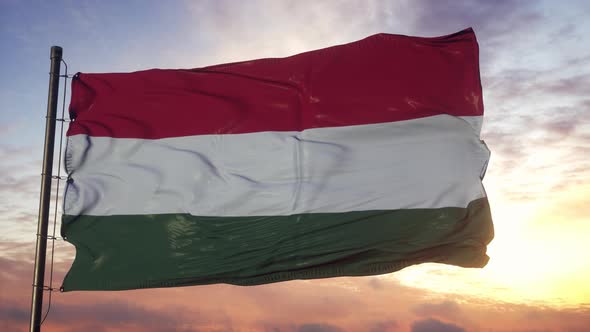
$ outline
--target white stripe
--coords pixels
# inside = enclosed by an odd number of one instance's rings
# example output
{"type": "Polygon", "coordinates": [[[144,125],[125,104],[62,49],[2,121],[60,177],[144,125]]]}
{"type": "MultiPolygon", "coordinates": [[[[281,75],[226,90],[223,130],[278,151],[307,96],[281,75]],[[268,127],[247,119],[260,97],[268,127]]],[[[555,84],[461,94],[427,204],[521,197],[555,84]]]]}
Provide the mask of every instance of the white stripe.
{"type": "Polygon", "coordinates": [[[76,135],[68,138],[67,167],[73,181],[66,190],[65,214],[110,215],[185,213],[201,216],[255,216],[286,215],[310,212],[336,212],[417,208],[464,207],[471,201],[485,196],[480,177],[489,157],[489,152],[472,126],[481,122],[481,117],[465,118],[440,115],[431,117],[391,123],[311,129],[300,132],[263,132],[229,135],[202,135],[153,140],[139,139],[122,139],[76,135]]]}

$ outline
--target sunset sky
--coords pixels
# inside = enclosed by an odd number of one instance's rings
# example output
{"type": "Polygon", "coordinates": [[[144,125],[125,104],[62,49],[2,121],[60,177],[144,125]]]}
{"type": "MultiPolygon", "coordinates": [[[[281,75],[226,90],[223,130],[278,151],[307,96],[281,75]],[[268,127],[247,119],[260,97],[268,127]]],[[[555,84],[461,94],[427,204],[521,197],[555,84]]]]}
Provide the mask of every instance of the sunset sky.
{"type": "MultiPolygon", "coordinates": [[[[347,1],[306,0],[116,1],[0,1],[0,210],[0,331],[25,331],[28,326],[49,68],[49,50],[52,45],[62,45],[69,72],[125,72],[151,68],[189,68],[266,57],[281,57],[324,47],[355,41],[379,32],[419,36],[441,36],[472,27],[478,37],[485,112],[482,136],[492,153],[484,184],[491,204],[496,236],[488,249],[491,260],[484,269],[467,269],[428,263],[383,276],[285,282],[253,287],[221,285],[115,292],[54,292],[50,313],[44,325],[45,331],[284,331],[314,332],[361,331],[461,332],[466,331],[556,331],[581,332],[590,330],[590,37],[590,1],[459,0],[455,1],[369,0],[347,1]]],[[[76,253],[71,245],[59,240],[56,244],[53,286],[58,288],[76,253]]]]}

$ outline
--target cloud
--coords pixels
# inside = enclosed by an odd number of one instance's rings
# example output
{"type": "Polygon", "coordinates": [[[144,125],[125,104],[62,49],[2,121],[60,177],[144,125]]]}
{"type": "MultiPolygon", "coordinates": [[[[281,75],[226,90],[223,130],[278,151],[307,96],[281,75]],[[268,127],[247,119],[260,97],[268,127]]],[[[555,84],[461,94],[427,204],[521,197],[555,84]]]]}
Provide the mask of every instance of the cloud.
{"type": "MultiPolygon", "coordinates": [[[[33,271],[32,266],[29,262],[25,262],[9,258],[1,257],[0,255],[0,267],[3,267],[0,271],[0,280],[11,281],[16,281],[21,279],[25,274],[29,274],[28,277],[32,279],[32,273],[33,271]]],[[[4,296],[0,295],[0,299],[4,296]]]]}
{"type": "MultiPolygon", "coordinates": [[[[499,97],[503,104],[514,105],[511,112],[507,105],[505,110],[494,111],[488,118],[482,136],[492,152],[491,162],[486,176],[488,181],[493,181],[503,198],[521,202],[540,202],[548,198],[549,193],[572,191],[588,182],[590,174],[590,163],[585,156],[590,145],[590,138],[587,134],[590,123],[590,100],[579,91],[571,90],[572,96],[561,98],[557,96],[565,91],[553,94],[550,90],[540,94],[548,96],[550,102],[544,103],[545,99],[539,97],[535,91],[513,89],[510,96],[499,97]],[[543,100],[535,105],[537,100],[543,100]]],[[[558,81],[554,78],[547,78],[547,82],[558,81]]],[[[506,91],[510,91],[512,87],[505,87],[506,91]]],[[[555,83],[567,86],[569,83],[555,83]]],[[[550,200],[546,204],[554,204],[550,200]]],[[[554,83],[542,83],[548,85],[554,83]]]]}
{"type": "Polygon", "coordinates": [[[468,26],[473,27],[478,36],[480,47],[480,60],[484,75],[490,70],[495,70],[498,63],[508,55],[507,53],[517,51],[534,43],[529,36],[538,35],[544,20],[543,14],[534,3],[515,0],[504,0],[491,2],[483,0],[468,0],[447,2],[432,0],[425,1],[404,1],[407,6],[407,16],[412,18],[411,24],[417,32],[426,35],[434,35],[443,31],[456,31],[468,26]]]}
{"type": "MultiPolygon", "coordinates": [[[[36,156],[37,149],[30,146],[20,146],[8,144],[0,144],[0,224],[4,231],[0,236],[0,242],[31,241],[35,233],[38,213],[41,176],[41,168],[40,153],[36,156]]],[[[63,181],[58,194],[55,179],[52,183],[50,210],[52,216],[55,206],[55,196],[59,195],[60,200],[63,193],[63,181]]],[[[57,163],[61,160],[56,153],[54,167],[54,174],[57,175],[57,163]]],[[[60,207],[58,202],[58,211],[60,207]]]]}
{"type": "MultiPolygon", "coordinates": [[[[180,311],[153,309],[148,309],[137,304],[123,301],[106,301],[108,302],[65,304],[59,302],[53,304],[50,314],[44,324],[48,330],[58,329],[62,330],[66,328],[73,331],[79,331],[84,330],[90,332],[104,331],[103,329],[154,331],[172,330],[176,331],[186,325],[198,326],[202,324],[197,313],[192,311],[190,316],[180,311]]],[[[6,321],[11,328],[27,326],[30,311],[17,303],[3,302],[0,306],[0,321],[6,321]]]]}
{"type": "Polygon", "coordinates": [[[383,289],[384,287],[384,283],[377,277],[370,277],[368,280],[368,285],[374,289],[377,290],[383,289]]]}
{"type": "Polygon", "coordinates": [[[432,31],[436,31],[444,27],[448,29],[452,29],[459,25],[470,23],[477,26],[477,29],[484,34],[494,36],[511,36],[514,31],[540,20],[541,16],[535,9],[533,5],[516,0],[508,0],[496,1],[492,3],[484,0],[473,0],[455,1],[451,3],[445,3],[434,0],[422,1],[410,2],[413,9],[415,24],[423,30],[432,31]],[[503,18],[506,24],[497,24],[499,18],[503,18]]]}
{"type": "MultiPolygon", "coordinates": [[[[417,332],[440,327],[439,332],[474,330],[484,327],[498,331],[509,330],[575,328],[590,326],[589,310],[582,307],[558,309],[532,305],[520,305],[457,294],[444,295],[402,285],[390,276],[378,278],[338,278],[322,280],[286,282],[252,287],[218,285],[116,292],[75,292],[54,294],[52,308],[47,320],[47,331],[83,330],[89,332],[118,330],[135,331],[199,331],[203,332],[241,330],[254,330],[291,332],[332,331],[367,331],[371,332],[402,331],[411,327],[417,332]],[[496,320],[497,316],[502,316],[502,325],[496,320]],[[449,322],[462,322],[460,327],[449,322]],[[377,289],[374,279],[379,279],[377,289]]],[[[27,326],[32,274],[32,261],[4,258],[0,262],[0,330],[5,331],[24,331],[27,326]]],[[[69,266],[69,262],[56,264],[54,279],[58,285],[69,266]]]]}
{"type": "Polygon", "coordinates": [[[23,307],[15,306],[8,306],[0,302],[0,330],[5,331],[12,331],[17,332],[24,331],[27,326],[29,317],[29,311],[23,307]]]}
{"type": "MultiPolygon", "coordinates": [[[[197,20],[195,29],[198,33],[188,37],[195,43],[209,45],[205,52],[193,52],[202,55],[201,60],[208,64],[231,61],[245,60],[250,58],[288,56],[297,53],[363,38],[369,34],[378,32],[383,23],[389,19],[386,13],[391,7],[388,2],[382,1],[359,2],[355,1],[280,1],[256,0],[245,3],[230,1],[216,1],[186,2],[187,9],[197,20]],[[223,36],[224,43],[218,41],[219,36],[223,36]],[[352,21],[349,17],[356,17],[352,21]]],[[[178,59],[183,63],[190,60],[178,59]]]]}
{"type": "Polygon", "coordinates": [[[443,302],[437,303],[427,303],[421,304],[413,308],[413,312],[418,315],[426,317],[433,316],[445,318],[456,318],[461,314],[461,310],[456,302],[448,300],[443,302]]]}
{"type": "Polygon", "coordinates": [[[26,322],[29,317],[29,311],[23,308],[13,305],[9,306],[1,307],[0,314],[0,321],[21,322],[26,322]]]}
{"type": "Polygon", "coordinates": [[[370,325],[369,330],[369,332],[383,332],[394,331],[398,329],[399,325],[396,321],[392,320],[387,320],[389,321],[384,321],[376,322],[370,325]]]}
{"type": "Polygon", "coordinates": [[[422,320],[416,321],[412,324],[411,332],[465,332],[465,329],[458,326],[454,324],[449,323],[445,323],[441,321],[431,318],[422,320]]]}
{"type": "Polygon", "coordinates": [[[136,303],[120,301],[108,301],[103,302],[83,304],[79,303],[75,304],[57,303],[53,309],[49,318],[51,322],[65,324],[69,325],[83,323],[90,321],[98,321],[107,326],[117,327],[130,326],[142,326],[151,330],[172,329],[183,321],[198,322],[199,316],[197,312],[191,311],[190,316],[183,313],[183,311],[160,310],[148,309],[136,303]]]}
{"type": "Polygon", "coordinates": [[[300,332],[342,332],[343,330],[339,327],[327,324],[318,324],[315,323],[311,324],[304,324],[299,327],[297,331],[300,332]]]}
{"type": "MultiPolygon", "coordinates": [[[[374,0],[361,2],[348,0],[342,1],[281,1],[255,0],[244,4],[227,1],[216,1],[186,2],[187,11],[197,20],[196,33],[188,37],[189,42],[208,45],[206,61],[218,62],[244,60],[251,58],[269,56],[284,56],[309,50],[353,41],[380,32],[415,35],[434,36],[452,33],[473,25],[489,46],[505,43],[505,39],[535,31],[536,23],[540,23],[542,14],[531,3],[513,0],[509,1],[457,1],[450,3],[431,0],[427,1],[412,1],[404,0],[394,1],[374,0]],[[217,42],[218,35],[224,37],[224,43],[217,42]],[[499,20],[506,24],[497,24],[499,20]]],[[[503,49],[496,47],[484,47],[484,62],[494,61],[493,57],[486,54],[503,49]]],[[[203,54],[202,50],[193,54],[203,54]]]]}
{"type": "Polygon", "coordinates": [[[569,64],[553,64],[553,68],[540,70],[519,68],[513,69],[507,69],[494,75],[490,75],[485,78],[484,92],[487,98],[495,102],[493,106],[506,105],[518,108],[514,109],[506,109],[500,113],[504,116],[511,114],[520,115],[526,114],[531,117],[535,117],[539,113],[531,113],[529,107],[532,105],[546,111],[552,110],[556,107],[580,107],[572,102],[582,102],[578,105],[584,105],[583,100],[587,98],[584,87],[590,82],[590,73],[585,73],[583,68],[578,69],[578,74],[572,74],[568,72],[569,64]],[[530,100],[531,96],[538,99],[530,100]]]}

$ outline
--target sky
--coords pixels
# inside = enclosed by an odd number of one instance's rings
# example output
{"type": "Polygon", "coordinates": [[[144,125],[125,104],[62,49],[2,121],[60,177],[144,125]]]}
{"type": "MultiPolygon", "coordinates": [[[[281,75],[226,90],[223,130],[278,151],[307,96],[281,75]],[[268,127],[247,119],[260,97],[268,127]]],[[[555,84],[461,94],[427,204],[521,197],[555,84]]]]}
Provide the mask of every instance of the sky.
{"type": "MultiPolygon", "coordinates": [[[[189,68],[266,57],[279,57],[358,40],[379,32],[419,36],[441,36],[472,26],[478,38],[485,113],[482,137],[493,152],[484,182],[491,205],[496,235],[489,248],[490,263],[483,269],[466,269],[436,264],[424,264],[381,276],[283,282],[269,285],[245,287],[217,285],[115,292],[89,292],[53,293],[50,312],[43,326],[45,331],[288,331],[311,332],[357,331],[461,332],[466,331],[588,331],[590,321],[590,137],[590,1],[457,0],[453,1],[369,0],[361,1],[291,0],[213,1],[34,1],[0,0],[0,147],[0,291],[0,331],[25,331],[28,326],[49,68],[49,50],[52,45],[62,46],[70,75],[76,72],[126,72],[151,68],[189,68]]],[[[76,252],[70,244],[56,241],[53,287],[58,287],[76,252]]]]}

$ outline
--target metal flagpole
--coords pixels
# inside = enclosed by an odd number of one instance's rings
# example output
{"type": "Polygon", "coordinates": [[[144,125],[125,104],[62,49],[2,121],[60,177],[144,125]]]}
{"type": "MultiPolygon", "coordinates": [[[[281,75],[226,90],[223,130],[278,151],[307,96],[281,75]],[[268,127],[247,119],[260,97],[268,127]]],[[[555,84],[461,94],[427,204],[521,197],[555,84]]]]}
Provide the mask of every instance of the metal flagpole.
{"type": "Polygon", "coordinates": [[[42,305],[43,307],[43,301],[44,281],[49,213],[54,149],[55,130],[56,126],[57,106],[59,88],[60,66],[62,59],[62,48],[58,46],[52,46],[50,56],[51,61],[47,112],[42,172],[39,210],[37,234],[35,263],[30,322],[30,332],[40,332],[42,305]]]}

